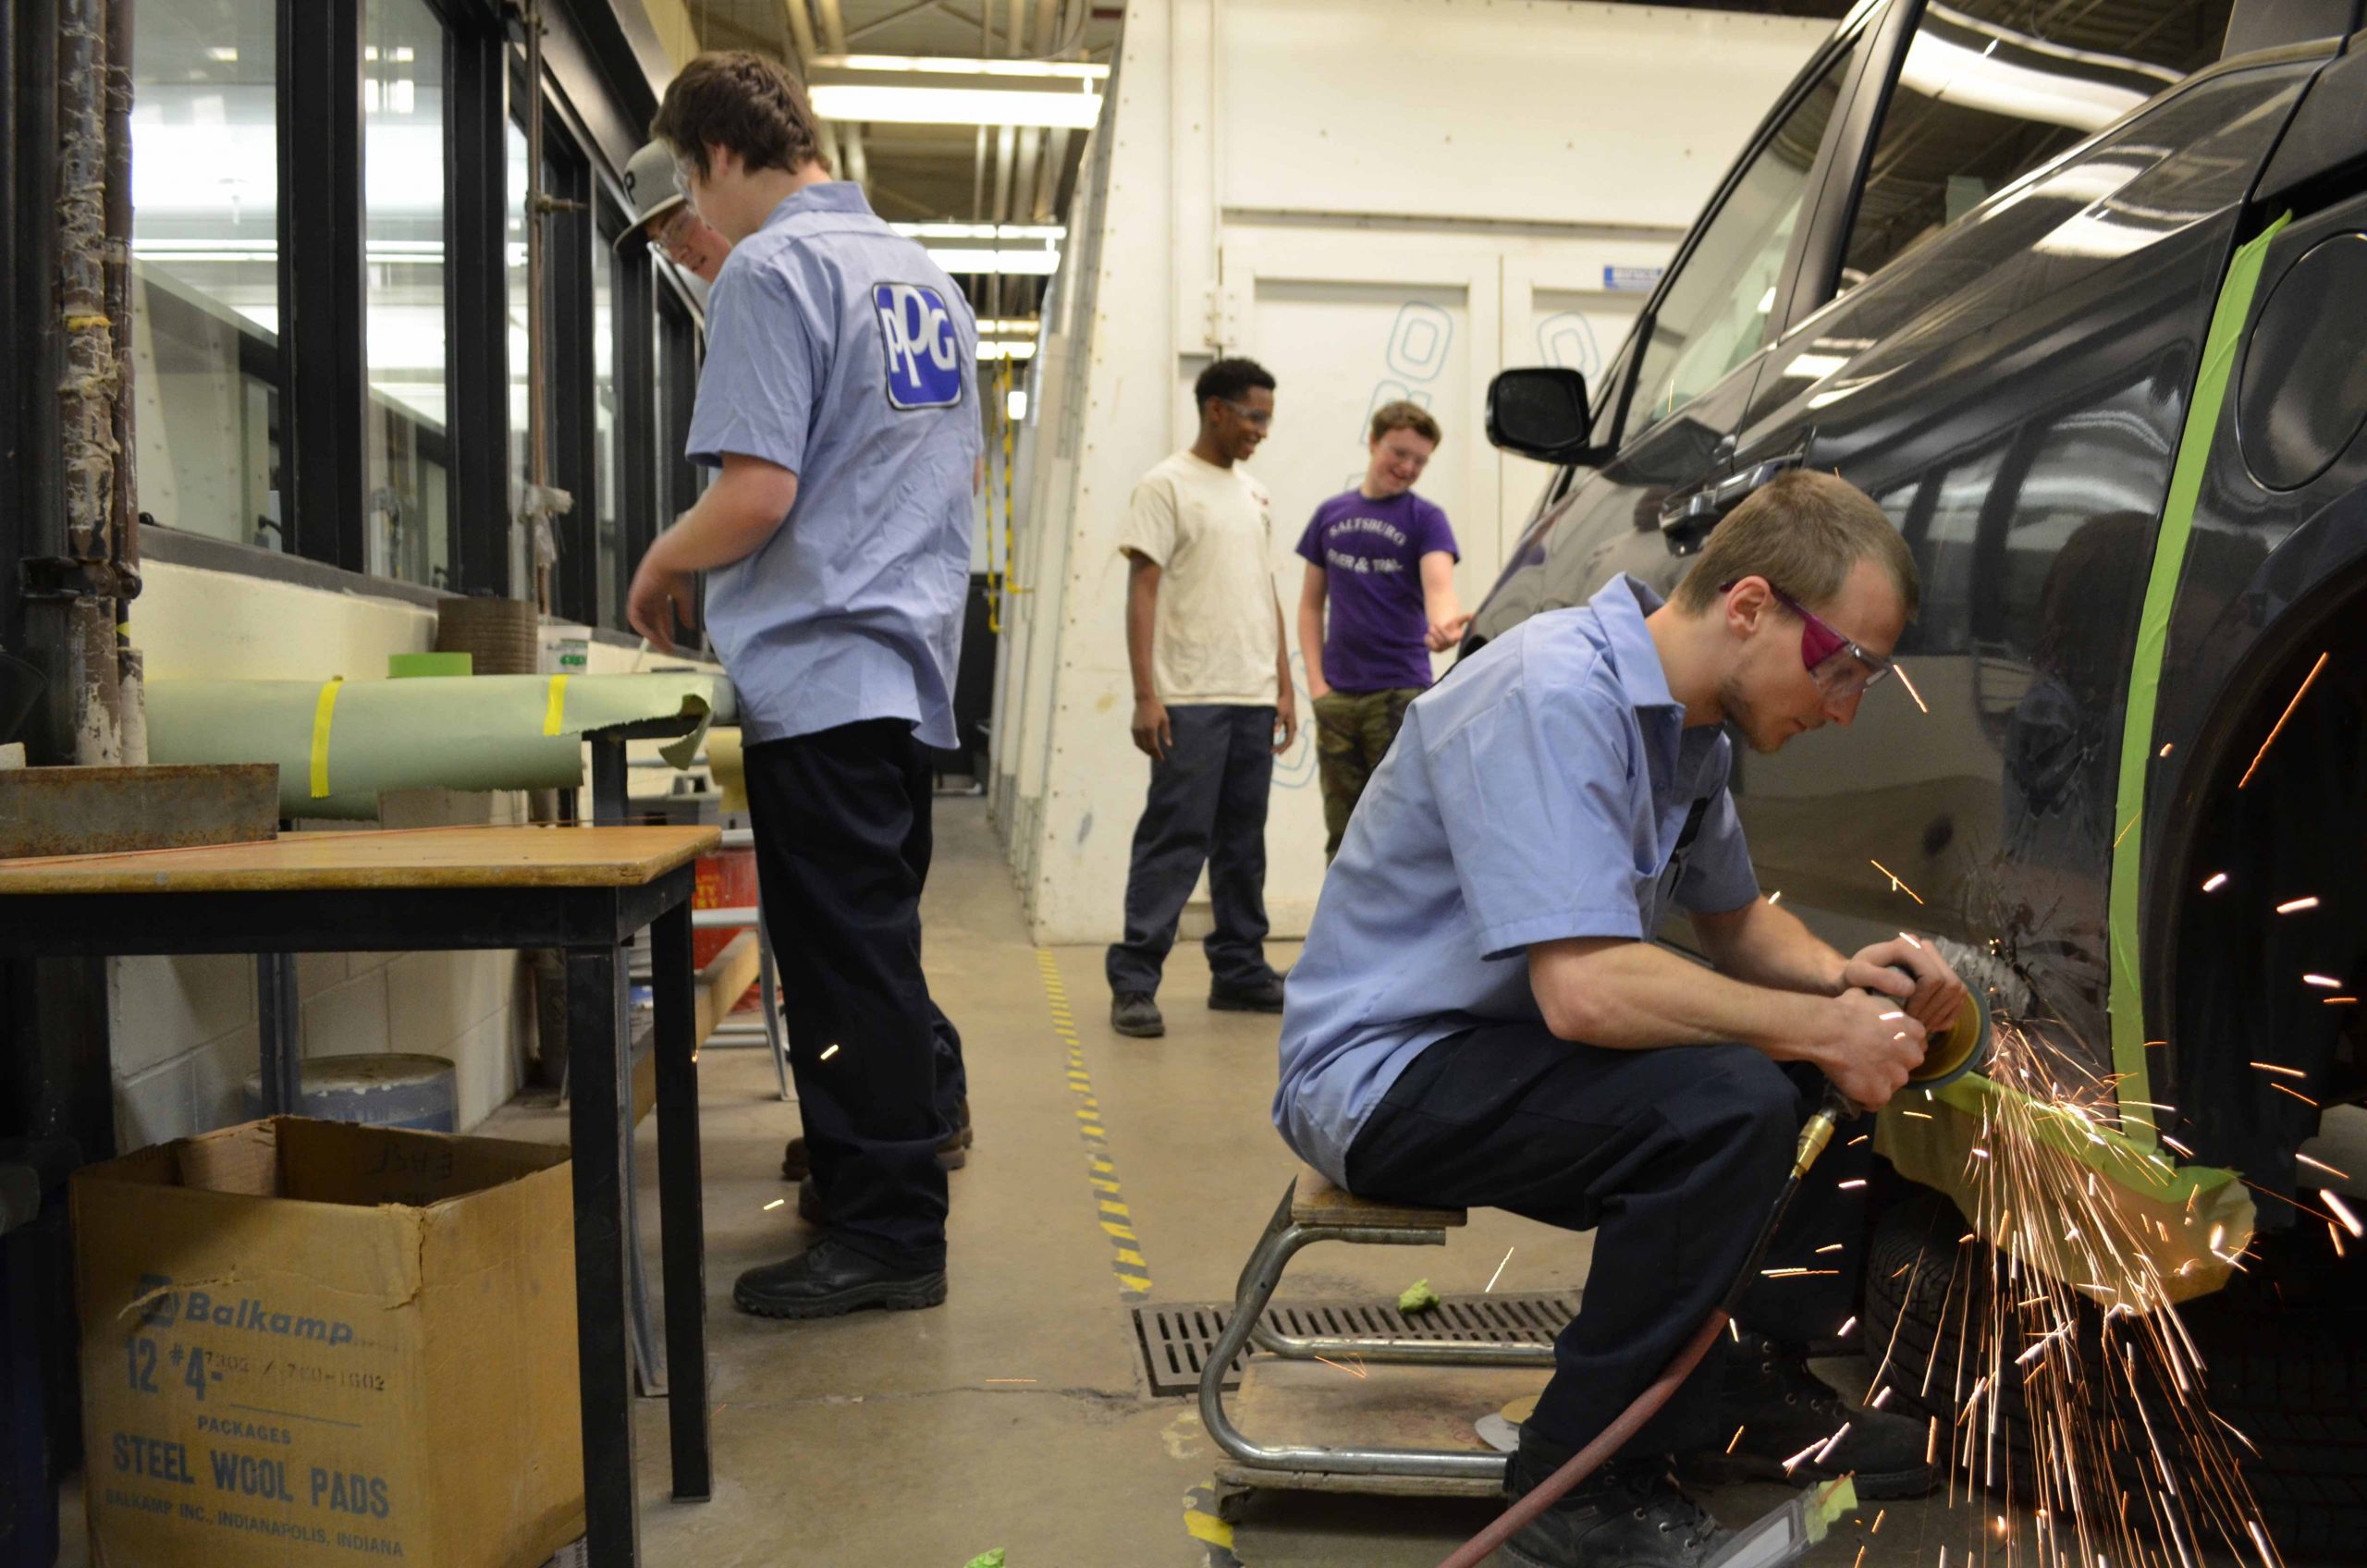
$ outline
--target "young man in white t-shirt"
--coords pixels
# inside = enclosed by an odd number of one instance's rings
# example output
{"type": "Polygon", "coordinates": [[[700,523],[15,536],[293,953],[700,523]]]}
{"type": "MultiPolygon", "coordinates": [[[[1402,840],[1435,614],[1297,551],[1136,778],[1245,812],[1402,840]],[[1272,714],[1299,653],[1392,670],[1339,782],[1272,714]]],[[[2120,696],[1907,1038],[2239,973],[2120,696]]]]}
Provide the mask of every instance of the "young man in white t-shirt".
{"type": "Polygon", "coordinates": [[[1113,1029],[1142,1038],[1165,1033],[1155,993],[1184,906],[1205,864],[1209,875],[1215,929],[1204,944],[1211,970],[1211,1009],[1280,1013],[1282,980],[1265,959],[1264,834],[1273,760],[1295,737],[1295,710],[1281,607],[1270,573],[1270,498],[1240,467],[1269,433],[1275,379],[1252,360],[1225,358],[1211,364],[1195,383],[1201,428],[1192,447],[1159,462],[1136,486],[1119,546],[1130,562],[1126,638],[1134,694],[1133,738],[1153,763],[1146,805],[1134,834],[1126,895],[1124,937],[1107,954],[1113,1029]]]}

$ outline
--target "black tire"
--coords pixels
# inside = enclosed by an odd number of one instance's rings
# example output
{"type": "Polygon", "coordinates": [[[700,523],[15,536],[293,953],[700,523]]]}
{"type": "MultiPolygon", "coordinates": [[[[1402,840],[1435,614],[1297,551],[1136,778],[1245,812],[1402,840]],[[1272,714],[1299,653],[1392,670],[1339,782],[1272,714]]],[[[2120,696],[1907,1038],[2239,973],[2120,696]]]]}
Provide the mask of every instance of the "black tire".
{"type": "MultiPolygon", "coordinates": [[[[2306,1235],[2269,1237],[2235,1288],[2181,1307],[2181,1318],[2208,1374],[2210,1409],[2255,1444],[2258,1453],[2230,1442],[2269,1533],[2288,1564],[2358,1562],[2367,1530],[2367,1317],[2356,1269],[2330,1269],[2306,1235]]],[[[1911,1187],[1875,1223],[1867,1256],[1865,1350],[1878,1365],[1889,1352],[1895,1407],[1942,1421],[1943,1444],[1960,1399],[1952,1372],[1964,1350],[1964,1324],[1980,1319],[1989,1287],[1991,1258],[1984,1243],[1958,1241],[1970,1227],[1944,1197],[1911,1187]]],[[[2033,1496],[2030,1444],[2018,1388],[2008,1388],[2001,1403],[2001,1439],[2010,1439],[2016,1497],[2033,1496]]],[[[2124,1482],[2142,1483],[2144,1456],[2128,1451],[2115,1456],[2124,1482]]],[[[2081,1324],[2082,1360],[2092,1366],[2101,1320],[2091,1312],[2081,1324]]]]}

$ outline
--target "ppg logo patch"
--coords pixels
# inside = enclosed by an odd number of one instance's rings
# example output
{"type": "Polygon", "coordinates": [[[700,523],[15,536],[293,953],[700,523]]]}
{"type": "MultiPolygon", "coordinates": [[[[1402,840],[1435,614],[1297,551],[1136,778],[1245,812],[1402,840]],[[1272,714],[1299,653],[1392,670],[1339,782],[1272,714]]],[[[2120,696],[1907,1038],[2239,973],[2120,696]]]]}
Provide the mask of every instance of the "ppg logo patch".
{"type": "Polygon", "coordinates": [[[949,407],[960,402],[962,392],[961,341],[945,301],[933,288],[908,284],[877,284],[872,295],[884,335],[889,399],[892,407],[905,410],[949,407]]]}

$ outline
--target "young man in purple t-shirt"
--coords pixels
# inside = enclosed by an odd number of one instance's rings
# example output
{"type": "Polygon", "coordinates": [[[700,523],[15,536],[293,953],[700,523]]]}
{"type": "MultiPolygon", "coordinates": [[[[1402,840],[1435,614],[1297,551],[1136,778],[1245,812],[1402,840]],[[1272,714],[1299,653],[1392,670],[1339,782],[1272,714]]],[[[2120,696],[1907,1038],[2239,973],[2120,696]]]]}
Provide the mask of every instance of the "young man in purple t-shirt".
{"type": "Polygon", "coordinates": [[[1355,803],[1402,725],[1406,706],[1432,683],[1429,653],[1453,647],[1469,620],[1458,604],[1452,575],[1459,555],[1446,515],[1411,491],[1442,436],[1439,425],[1421,405],[1401,399],[1374,413],[1368,440],[1369,462],[1362,485],[1319,505],[1296,548],[1306,562],[1299,612],[1299,629],[1315,714],[1320,779],[1328,829],[1327,862],[1337,853],[1355,803]]]}

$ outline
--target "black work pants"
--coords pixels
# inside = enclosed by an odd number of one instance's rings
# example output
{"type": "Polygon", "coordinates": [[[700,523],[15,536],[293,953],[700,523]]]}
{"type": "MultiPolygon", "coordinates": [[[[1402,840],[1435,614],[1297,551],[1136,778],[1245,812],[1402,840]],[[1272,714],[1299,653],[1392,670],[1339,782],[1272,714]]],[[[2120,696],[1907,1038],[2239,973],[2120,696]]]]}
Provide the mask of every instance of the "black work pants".
{"type": "MultiPolygon", "coordinates": [[[[1798,1133],[1823,1089],[1821,1073],[1784,1068],[1741,1045],[1624,1051],[1565,1042],[1535,1023],[1485,1026],[1444,1038],[1424,1050],[1385,1095],[1347,1152],[1348,1188],[1362,1197],[1433,1206],[1499,1207],[1564,1228],[1597,1231],[1580,1311],[1556,1341],[1556,1368],[1530,1420],[1539,1434],[1574,1450],[1591,1440],[1644,1390],[1726,1294],[1787,1175],[1798,1133]]],[[[1845,1127],[1793,1206],[1761,1269],[1814,1268],[1756,1280],[1735,1317],[1742,1326],[1794,1346],[1834,1336],[1849,1315],[1862,1236],[1862,1181],[1871,1147],[1845,1127]]],[[[1711,1356],[1623,1452],[1652,1455],[1725,1444],[1716,1403],[1723,1335],[1711,1356]]]]}
{"type": "Polygon", "coordinates": [[[1265,830],[1272,775],[1276,707],[1238,704],[1179,704],[1167,707],[1173,740],[1165,758],[1153,761],[1147,800],[1134,834],[1125,898],[1123,938],[1107,950],[1106,974],[1111,990],[1156,993],[1182,914],[1204,866],[1208,874],[1215,928],[1203,945],[1217,986],[1261,985],[1273,974],[1263,949],[1269,926],[1262,895],[1266,865],[1265,830]]]}
{"type": "Polygon", "coordinates": [[[944,1266],[948,1178],[935,1158],[965,1089],[958,1035],[931,999],[922,968],[920,900],[932,852],[932,777],[926,752],[906,720],[872,720],[746,748],[745,767],[765,913],[781,974],[791,1066],[814,1177],[832,1238],[894,1268],[934,1270],[944,1266]]]}

